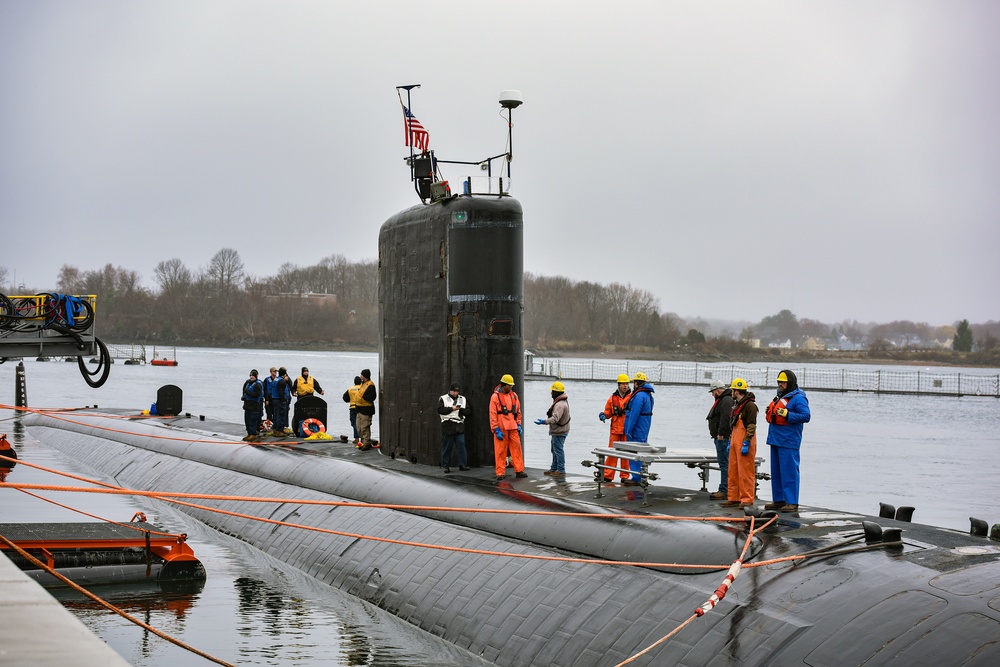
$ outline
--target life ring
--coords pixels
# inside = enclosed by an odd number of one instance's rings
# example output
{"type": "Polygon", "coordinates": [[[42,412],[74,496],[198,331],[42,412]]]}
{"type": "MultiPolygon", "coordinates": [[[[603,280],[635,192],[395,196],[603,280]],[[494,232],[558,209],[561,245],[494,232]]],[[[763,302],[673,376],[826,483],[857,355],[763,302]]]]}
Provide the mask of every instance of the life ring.
{"type": "Polygon", "coordinates": [[[260,432],[270,432],[273,427],[272,421],[266,419],[261,422],[259,429],[260,432]]]}
{"type": "Polygon", "coordinates": [[[325,432],[325,425],[319,420],[312,417],[301,422],[301,429],[304,434],[307,433],[325,432]]]}

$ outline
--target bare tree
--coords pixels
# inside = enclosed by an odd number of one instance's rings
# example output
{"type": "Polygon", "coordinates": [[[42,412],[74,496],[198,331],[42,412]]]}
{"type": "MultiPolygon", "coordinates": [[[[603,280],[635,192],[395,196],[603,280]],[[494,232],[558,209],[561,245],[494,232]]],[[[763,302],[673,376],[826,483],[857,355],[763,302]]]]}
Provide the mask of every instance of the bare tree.
{"type": "Polygon", "coordinates": [[[244,271],[244,264],[238,252],[231,248],[223,248],[213,256],[205,273],[206,281],[216,297],[220,299],[223,306],[227,307],[231,306],[245,276],[244,271]]]}
{"type": "Polygon", "coordinates": [[[82,291],[82,275],[80,269],[74,266],[64,264],[60,269],[57,279],[56,286],[57,291],[64,293],[77,293],[82,291]]]}
{"type": "Polygon", "coordinates": [[[161,295],[171,300],[185,297],[191,288],[192,274],[178,257],[168,260],[159,262],[154,269],[154,278],[160,287],[161,295]]]}

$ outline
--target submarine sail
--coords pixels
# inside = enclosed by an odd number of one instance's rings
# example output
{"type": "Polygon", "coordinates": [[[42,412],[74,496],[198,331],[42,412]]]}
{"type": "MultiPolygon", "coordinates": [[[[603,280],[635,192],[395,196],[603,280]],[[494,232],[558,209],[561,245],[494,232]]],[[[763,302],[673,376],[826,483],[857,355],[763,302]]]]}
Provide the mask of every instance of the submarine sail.
{"type": "MultiPolygon", "coordinates": [[[[439,176],[439,160],[426,147],[426,132],[421,137],[422,153],[414,154],[412,146],[408,162],[415,188],[423,203],[394,215],[383,224],[379,237],[379,331],[380,391],[379,420],[381,440],[393,456],[428,465],[440,465],[440,420],[436,410],[438,398],[457,382],[472,411],[466,422],[466,442],[470,466],[490,465],[494,456],[488,410],[490,396],[504,373],[515,378],[515,389],[523,398],[524,356],[523,329],[523,215],[520,203],[508,195],[511,153],[510,112],[522,103],[519,91],[502,91],[499,104],[508,112],[507,152],[475,162],[448,162],[473,166],[487,175],[463,178],[463,195],[452,196],[449,184],[439,176]],[[507,168],[494,175],[493,161],[499,161],[507,168]],[[485,192],[476,192],[476,185],[485,180],[485,192]]],[[[404,86],[409,101],[410,86],[404,86]]]]}

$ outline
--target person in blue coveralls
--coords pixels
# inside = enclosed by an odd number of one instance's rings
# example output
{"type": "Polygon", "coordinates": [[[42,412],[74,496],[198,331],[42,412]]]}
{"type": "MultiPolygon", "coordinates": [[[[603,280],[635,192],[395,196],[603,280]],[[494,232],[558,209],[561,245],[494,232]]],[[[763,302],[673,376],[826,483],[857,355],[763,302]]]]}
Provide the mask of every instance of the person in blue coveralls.
{"type": "Polygon", "coordinates": [[[247,434],[242,440],[249,441],[256,440],[259,434],[264,402],[264,392],[262,383],[258,379],[258,371],[254,369],[250,371],[249,378],[245,381],[241,398],[245,415],[245,425],[247,434]]]}
{"type": "MultiPolygon", "coordinates": [[[[626,441],[646,443],[648,439],[654,402],[654,389],[647,381],[647,376],[642,372],[636,372],[633,378],[633,390],[632,395],[626,407],[624,433],[626,441]]],[[[621,481],[626,486],[638,485],[641,481],[639,473],[641,469],[641,463],[637,461],[629,461],[629,467],[633,473],[630,479],[621,481]]]]}
{"type": "Polygon", "coordinates": [[[772,503],[765,504],[765,509],[775,509],[784,512],[798,512],[800,484],[800,449],[804,424],[810,421],[811,415],[808,400],[805,393],[798,387],[796,375],[790,370],[781,370],[777,377],[778,392],[767,408],[765,418],[769,425],[766,442],[770,446],[772,493],[772,503]]]}

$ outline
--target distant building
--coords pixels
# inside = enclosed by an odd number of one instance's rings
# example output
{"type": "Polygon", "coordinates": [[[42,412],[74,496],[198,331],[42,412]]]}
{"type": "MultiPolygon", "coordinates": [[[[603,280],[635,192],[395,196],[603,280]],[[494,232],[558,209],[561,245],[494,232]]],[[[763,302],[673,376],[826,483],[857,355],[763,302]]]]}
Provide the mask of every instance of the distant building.
{"type": "Polygon", "coordinates": [[[826,343],[823,339],[815,337],[807,337],[801,345],[802,349],[819,351],[827,349],[826,343]]]}

